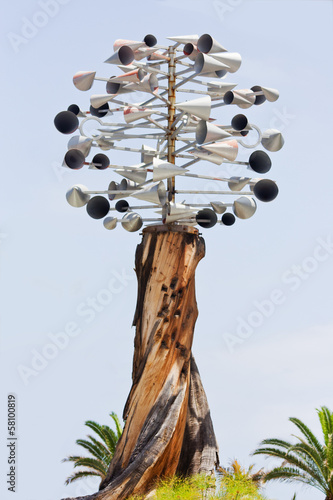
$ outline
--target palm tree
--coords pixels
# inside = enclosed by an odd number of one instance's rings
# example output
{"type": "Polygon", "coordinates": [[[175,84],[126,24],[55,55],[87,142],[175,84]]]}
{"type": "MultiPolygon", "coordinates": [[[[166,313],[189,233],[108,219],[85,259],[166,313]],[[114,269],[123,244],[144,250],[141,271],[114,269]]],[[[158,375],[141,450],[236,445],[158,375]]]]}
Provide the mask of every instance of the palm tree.
{"type": "Polygon", "coordinates": [[[100,439],[99,440],[90,435],[87,436],[88,440],[79,439],[75,442],[88,451],[92,457],[76,456],[70,456],[64,459],[63,462],[74,462],[74,468],[79,467],[85,467],[81,470],[77,471],[67,478],[65,484],[67,485],[81,478],[89,476],[99,476],[103,480],[106,476],[110,463],[115,451],[116,445],[122,433],[122,428],[118,417],[113,411],[110,415],[114,422],[117,431],[113,431],[108,425],[101,425],[93,421],[86,421],[85,425],[95,432],[100,439]]]}
{"type": "Polygon", "coordinates": [[[277,438],[263,440],[260,444],[260,447],[252,455],[257,455],[262,454],[282,459],[281,465],[274,468],[265,475],[264,482],[272,480],[277,480],[289,482],[298,481],[309,486],[313,486],[325,494],[325,500],[333,500],[333,413],[326,407],[324,406],[317,410],[323,434],[324,445],[319,440],[301,420],[294,418],[289,419],[298,429],[302,433],[302,437],[295,436],[298,441],[294,444],[277,438]]]}

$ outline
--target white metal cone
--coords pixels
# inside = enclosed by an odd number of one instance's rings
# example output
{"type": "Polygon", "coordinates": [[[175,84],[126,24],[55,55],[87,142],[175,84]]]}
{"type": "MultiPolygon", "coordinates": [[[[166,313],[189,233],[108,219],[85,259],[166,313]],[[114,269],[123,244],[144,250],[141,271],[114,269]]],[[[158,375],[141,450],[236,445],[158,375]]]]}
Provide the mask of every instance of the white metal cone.
{"type": "Polygon", "coordinates": [[[208,161],[217,165],[221,165],[223,161],[223,157],[222,157],[211,152],[206,150],[196,150],[198,149],[190,151],[191,155],[192,154],[196,157],[201,159],[204,160],[208,161]]]}
{"type": "Polygon", "coordinates": [[[238,142],[235,140],[231,140],[227,141],[224,141],[206,145],[203,146],[203,148],[224,158],[230,161],[234,161],[237,157],[238,151],[238,142]]]}
{"type": "Polygon", "coordinates": [[[268,129],[262,134],[262,138],[261,142],[264,148],[269,151],[274,152],[278,151],[282,148],[284,144],[284,140],[283,136],[281,132],[275,129],[268,129]]]}
{"type": "Polygon", "coordinates": [[[163,182],[161,181],[150,185],[132,194],[133,197],[152,203],[165,205],[164,204],[166,201],[166,188],[163,182]]]}
{"type": "Polygon", "coordinates": [[[90,198],[90,195],[85,193],[88,189],[86,186],[80,185],[76,185],[71,188],[71,189],[67,191],[66,196],[67,202],[73,207],[81,207],[85,206],[88,202],[90,198]]]}
{"type": "Polygon", "coordinates": [[[240,67],[242,62],[242,59],[240,54],[235,52],[233,53],[227,52],[224,52],[220,53],[213,53],[211,54],[213,58],[219,61],[228,66],[228,72],[233,73],[237,71],[240,67]]]}
{"type": "Polygon", "coordinates": [[[200,53],[196,56],[194,64],[194,69],[195,73],[200,74],[202,74],[214,72],[218,70],[228,70],[228,66],[210,56],[208,56],[205,54],[200,53]]]}
{"type": "Polygon", "coordinates": [[[134,106],[130,106],[132,107],[125,107],[124,110],[124,118],[126,122],[128,124],[151,115],[154,111],[150,109],[146,108],[138,108],[134,106]]]}
{"type": "Polygon", "coordinates": [[[279,97],[279,91],[276,89],[261,87],[262,90],[264,95],[269,102],[275,102],[279,97]]]}
{"type": "Polygon", "coordinates": [[[147,92],[149,93],[158,91],[159,85],[158,79],[157,79],[156,75],[152,74],[147,74],[141,81],[134,83],[129,83],[125,88],[127,89],[136,90],[140,92],[147,92]]]}
{"type": "Polygon", "coordinates": [[[116,52],[120,47],[124,45],[128,46],[134,50],[139,48],[145,46],[145,42],[141,42],[124,39],[118,39],[114,42],[113,49],[116,52]]]}
{"type": "Polygon", "coordinates": [[[168,40],[171,40],[177,43],[185,44],[187,43],[191,43],[196,45],[198,41],[199,37],[199,36],[195,34],[196,35],[188,35],[171,37],[167,37],[168,40]]]}
{"type": "Polygon", "coordinates": [[[120,47],[115,53],[106,60],[103,62],[111,64],[130,66],[129,65],[133,62],[134,58],[134,54],[133,50],[129,47],[125,45],[121,47],[120,47]]]}
{"type": "Polygon", "coordinates": [[[206,121],[201,120],[198,125],[196,129],[196,140],[198,144],[202,144],[214,141],[225,138],[231,137],[231,134],[220,128],[206,121]]]}
{"type": "Polygon", "coordinates": [[[127,212],[122,219],[121,223],[123,228],[130,232],[134,232],[138,230],[142,227],[143,222],[141,217],[139,214],[132,212],[127,212]]]}
{"type": "Polygon", "coordinates": [[[84,136],[78,135],[79,136],[74,136],[69,140],[68,145],[68,150],[73,149],[77,149],[81,151],[84,155],[86,158],[89,154],[92,146],[93,139],[88,138],[84,136]]]}
{"type": "Polygon", "coordinates": [[[86,91],[90,89],[93,85],[96,72],[92,71],[79,71],[74,75],[73,80],[75,87],[82,91],[86,91]]]}
{"type": "Polygon", "coordinates": [[[145,72],[141,69],[137,69],[132,71],[131,71],[117,77],[113,77],[109,79],[112,82],[118,83],[122,83],[129,82],[127,83],[134,82],[140,82],[145,75],[145,72]]]}
{"type": "Polygon", "coordinates": [[[212,37],[210,35],[206,34],[202,35],[198,41],[198,48],[201,52],[213,54],[212,53],[226,52],[227,50],[218,42],[212,37]],[[209,44],[210,46],[209,50],[206,50],[208,47],[209,44]]]}
{"type": "Polygon", "coordinates": [[[110,101],[114,98],[116,94],[99,94],[95,95],[92,95],[90,98],[90,102],[93,108],[98,108],[103,105],[110,101]]]}
{"type": "Polygon", "coordinates": [[[173,177],[177,175],[184,175],[185,172],[188,172],[188,170],[165,161],[154,158],[153,161],[153,182],[158,181],[166,179],[173,177]]]}
{"type": "Polygon", "coordinates": [[[210,116],[211,108],[211,96],[206,96],[200,98],[176,104],[175,107],[180,110],[185,112],[196,116],[204,120],[208,120],[210,116]]]}
{"type": "Polygon", "coordinates": [[[115,171],[116,172],[126,178],[132,181],[137,182],[140,184],[145,181],[147,177],[147,173],[146,171],[139,168],[134,168],[134,166],[133,165],[132,170],[125,168],[116,168],[115,171]]]}
{"type": "Polygon", "coordinates": [[[256,99],[256,95],[251,95],[249,94],[254,93],[249,89],[244,89],[240,90],[236,90],[232,91],[233,97],[231,104],[234,104],[243,109],[245,109],[251,107],[254,103],[256,99]]]}
{"type": "Polygon", "coordinates": [[[217,201],[213,202],[210,202],[211,205],[214,211],[218,214],[222,214],[226,211],[227,207],[226,206],[223,202],[217,201]]]}
{"type": "Polygon", "coordinates": [[[157,51],[156,47],[152,48],[143,47],[134,51],[134,57],[136,61],[139,61],[151,55],[157,51]]]}
{"type": "MultiPolygon", "coordinates": [[[[193,215],[197,210],[197,208],[187,206],[181,203],[177,203],[171,202],[169,203],[170,215],[169,213],[166,217],[165,223],[169,223],[185,218],[192,217],[193,215]]],[[[163,210],[159,210],[154,213],[163,214],[164,212],[163,210]]]]}
{"type": "Polygon", "coordinates": [[[241,196],[241,197],[236,200],[235,200],[233,208],[234,213],[238,218],[243,219],[247,219],[253,216],[256,211],[257,205],[254,199],[250,197],[246,196],[241,196]]]}
{"type": "Polygon", "coordinates": [[[251,180],[251,178],[243,177],[232,177],[229,180],[234,182],[228,182],[228,186],[231,191],[241,191],[251,180]]]}
{"type": "Polygon", "coordinates": [[[106,229],[111,230],[115,229],[117,225],[117,218],[113,217],[108,217],[104,219],[103,224],[106,229]]]}

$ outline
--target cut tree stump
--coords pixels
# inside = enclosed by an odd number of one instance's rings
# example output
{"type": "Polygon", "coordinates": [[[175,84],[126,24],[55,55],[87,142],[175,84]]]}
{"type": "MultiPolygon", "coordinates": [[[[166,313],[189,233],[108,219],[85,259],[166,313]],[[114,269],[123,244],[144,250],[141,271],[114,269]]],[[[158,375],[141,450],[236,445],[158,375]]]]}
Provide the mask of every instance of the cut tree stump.
{"type": "Polygon", "coordinates": [[[205,243],[195,228],[186,226],[149,226],[144,229],[142,243],[137,247],[135,263],[138,285],[137,305],[133,324],[136,328],[132,381],[132,386],[124,410],[123,418],[126,422],[122,436],[118,444],[106,478],[101,484],[99,492],[79,499],[92,500],[122,500],[136,494],[145,495],[153,489],[157,478],[176,475],[187,476],[199,473],[212,474],[218,462],[218,449],[206,397],[195,361],[191,353],[194,328],[198,313],[195,295],[195,270],[198,263],[205,255],[205,243]]]}

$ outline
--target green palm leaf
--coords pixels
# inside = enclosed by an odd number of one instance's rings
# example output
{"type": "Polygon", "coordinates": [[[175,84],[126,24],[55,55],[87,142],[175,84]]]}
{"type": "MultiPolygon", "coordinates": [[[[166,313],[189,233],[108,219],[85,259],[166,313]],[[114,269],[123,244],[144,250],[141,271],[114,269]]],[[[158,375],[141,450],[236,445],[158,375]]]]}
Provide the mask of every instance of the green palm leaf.
{"type": "Polygon", "coordinates": [[[274,480],[287,481],[297,481],[316,488],[323,492],[326,496],[326,500],[333,500],[333,413],[328,408],[324,406],[317,410],[318,415],[321,425],[325,446],[320,441],[302,421],[294,417],[289,419],[301,432],[304,437],[293,436],[299,441],[294,444],[288,442],[277,438],[263,440],[260,444],[260,447],[252,454],[257,455],[261,454],[278,458],[282,460],[281,466],[274,468],[265,475],[264,481],[274,480]]]}
{"type": "Polygon", "coordinates": [[[106,467],[103,463],[102,461],[92,458],[85,457],[81,457],[75,462],[74,466],[75,468],[81,466],[87,467],[96,471],[98,471],[104,476],[105,476],[107,472],[107,468],[106,467]]]}
{"type": "Polygon", "coordinates": [[[81,478],[83,478],[89,476],[93,476],[102,477],[100,473],[92,471],[77,471],[72,475],[67,478],[65,482],[65,485],[67,485],[81,478]]]}
{"type": "Polygon", "coordinates": [[[93,421],[89,421],[91,420],[85,422],[86,427],[87,426],[97,434],[102,440],[105,444],[105,436],[101,425],[93,421]]]}
{"type": "Polygon", "coordinates": [[[84,448],[89,452],[96,458],[102,460],[103,460],[104,454],[100,449],[100,448],[93,443],[90,443],[90,442],[86,440],[78,439],[76,442],[76,443],[84,448]]]}
{"type": "Polygon", "coordinates": [[[123,429],[120,423],[118,416],[117,417],[116,413],[112,412],[110,415],[114,422],[116,427],[117,435],[118,441],[122,435],[123,429]]]}
{"type": "Polygon", "coordinates": [[[297,426],[299,430],[303,433],[310,445],[312,445],[316,450],[318,454],[322,456],[323,459],[324,457],[324,448],[316,437],[306,425],[300,420],[292,417],[288,419],[297,426]]]}
{"type": "Polygon", "coordinates": [[[100,440],[88,434],[88,439],[77,439],[76,444],[88,451],[91,456],[89,457],[84,457],[76,455],[69,456],[62,461],[74,462],[74,468],[79,467],[83,467],[84,469],[76,472],[68,477],[65,484],[68,484],[88,475],[94,475],[99,477],[103,480],[105,478],[116,447],[117,442],[123,431],[116,413],[110,413],[116,427],[116,432],[106,425],[101,425],[94,421],[89,420],[84,423],[89,428],[95,432],[100,440]]]}

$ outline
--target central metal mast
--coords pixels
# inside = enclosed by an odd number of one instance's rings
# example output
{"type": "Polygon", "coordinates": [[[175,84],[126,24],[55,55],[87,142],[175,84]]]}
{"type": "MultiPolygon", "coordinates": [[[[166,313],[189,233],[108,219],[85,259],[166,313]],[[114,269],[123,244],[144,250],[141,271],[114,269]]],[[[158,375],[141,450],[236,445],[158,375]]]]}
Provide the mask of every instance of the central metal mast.
{"type": "MultiPolygon", "coordinates": [[[[172,128],[175,117],[176,89],[175,91],[174,87],[176,83],[175,70],[175,48],[170,46],[168,51],[169,53],[168,74],[169,72],[168,81],[168,102],[169,100],[168,109],[168,162],[175,164],[175,155],[174,157],[176,137],[172,137],[173,132],[173,128],[172,128]]],[[[169,201],[175,201],[175,177],[173,177],[168,180],[167,184],[168,188],[168,197],[169,201]]]]}

